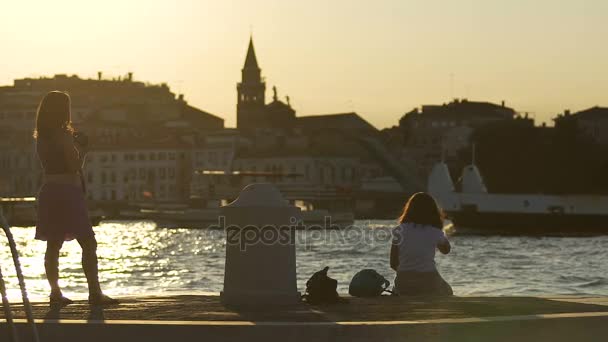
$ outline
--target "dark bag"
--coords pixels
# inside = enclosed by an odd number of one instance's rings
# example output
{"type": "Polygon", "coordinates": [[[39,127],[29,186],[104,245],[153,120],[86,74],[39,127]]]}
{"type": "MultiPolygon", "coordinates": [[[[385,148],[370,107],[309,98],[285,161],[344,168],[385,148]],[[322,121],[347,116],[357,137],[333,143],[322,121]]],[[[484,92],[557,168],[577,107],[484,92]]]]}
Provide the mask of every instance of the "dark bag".
{"type": "Polygon", "coordinates": [[[357,297],[373,297],[380,296],[385,291],[392,293],[388,288],[390,285],[390,281],[385,278],[373,269],[364,269],[356,274],[352,279],[349,288],[349,295],[357,297]]]}
{"type": "Polygon", "coordinates": [[[325,267],[324,269],[313,274],[306,284],[306,291],[304,295],[302,295],[302,299],[311,304],[335,303],[341,300],[340,299],[337,290],[337,280],[328,277],[327,274],[329,267],[325,267]]]}

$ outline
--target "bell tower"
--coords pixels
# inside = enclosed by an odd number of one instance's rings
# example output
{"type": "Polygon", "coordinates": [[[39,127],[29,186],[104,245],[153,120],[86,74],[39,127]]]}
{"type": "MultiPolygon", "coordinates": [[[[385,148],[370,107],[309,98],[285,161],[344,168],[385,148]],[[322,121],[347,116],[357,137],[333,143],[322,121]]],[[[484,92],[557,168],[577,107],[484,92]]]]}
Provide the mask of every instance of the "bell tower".
{"type": "Polygon", "coordinates": [[[265,92],[266,86],[261,74],[261,70],[258,65],[253,44],[252,38],[250,38],[249,45],[244,66],[242,70],[242,80],[237,85],[237,128],[245,130],[255,128],[256,125],[264,121],[265,101],[265,92]]]}

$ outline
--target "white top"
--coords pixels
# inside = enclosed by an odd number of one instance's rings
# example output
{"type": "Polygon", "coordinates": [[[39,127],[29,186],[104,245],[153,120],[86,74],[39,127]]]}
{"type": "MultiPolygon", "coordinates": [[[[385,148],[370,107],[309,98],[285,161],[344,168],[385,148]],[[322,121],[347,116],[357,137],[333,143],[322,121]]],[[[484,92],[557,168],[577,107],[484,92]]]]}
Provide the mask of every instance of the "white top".
{"type": "Polygon", "coordinates": [[[419,225],[411,223],[404,223],[393,230],[393,244],[398,245],[399,255],[399,262],[398,271],[431,272],[436,271],[435,260],[434,262],[435,252],[438,244],[446,244],[447,238],[442,230],[429,226],[419,225]]]}

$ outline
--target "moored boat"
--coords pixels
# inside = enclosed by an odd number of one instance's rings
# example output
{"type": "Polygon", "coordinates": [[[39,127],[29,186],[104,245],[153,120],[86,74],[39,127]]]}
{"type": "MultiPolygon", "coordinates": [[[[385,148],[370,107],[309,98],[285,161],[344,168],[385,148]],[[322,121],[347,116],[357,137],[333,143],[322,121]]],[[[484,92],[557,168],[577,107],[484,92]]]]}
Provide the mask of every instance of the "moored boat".
{"type": "Polygon", "coordinates": [[[514,234],[569,235],[608,234],[608,196],[577,194],[560,195],[542,194],[507,194],[489,193],[478,169],[474,163],[464,168],[462,176],[461,192],[456,191],[446,163],[440,162],[435,165],[429,178],[428,187],[428,192],[434,196],[447,215],[453,222],[458,232],[514,234]]]}

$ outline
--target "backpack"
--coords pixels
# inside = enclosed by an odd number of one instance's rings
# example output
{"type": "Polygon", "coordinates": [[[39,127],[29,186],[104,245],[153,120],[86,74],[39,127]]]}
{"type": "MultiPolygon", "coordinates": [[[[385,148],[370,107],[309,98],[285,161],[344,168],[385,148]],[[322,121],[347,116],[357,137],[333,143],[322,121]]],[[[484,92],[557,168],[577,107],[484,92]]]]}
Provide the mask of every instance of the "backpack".
{"type": "Polygon", "coordinates": [[[327,273],[330,267],[326,267],[319,271],[315,272],[307,282],[306,285],[306,290],[304,295],[302,295],[302,299],[311,304],[334,303],[340,300],[337,290],[337,280],[328,277],[327,273]]]}
{"type": "Polygon", "coordinates": [[[385,278],[373,269],[364,269],[359,272],[353,277],[349,286],[349,295],[357,297],[373,297],[380,296],[385,291],[392,293],[388,288],[390,285],[390,281],[385,278]]]}

